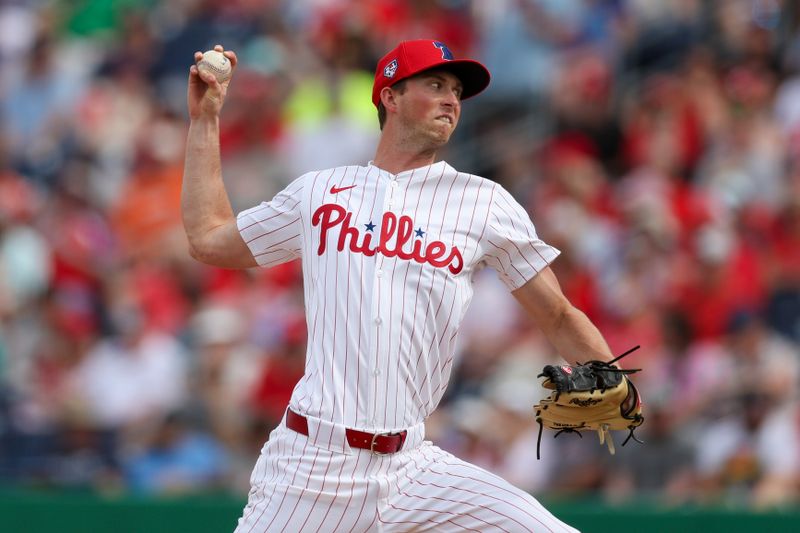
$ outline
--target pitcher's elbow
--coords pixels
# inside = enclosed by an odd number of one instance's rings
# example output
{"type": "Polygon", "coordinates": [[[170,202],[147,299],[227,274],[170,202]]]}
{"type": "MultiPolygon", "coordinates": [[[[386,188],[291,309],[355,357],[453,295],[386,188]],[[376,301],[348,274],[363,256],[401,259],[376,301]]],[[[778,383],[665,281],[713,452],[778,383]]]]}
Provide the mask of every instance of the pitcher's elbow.
{"type": "Polygon", "coordinates": [[[191,257],[199,262],[206,264],[209,264],[210,256],[208,250],[203,246],[202,242],[198,242],[196,238],[192,238],[187,235],[188,239],[188,250],[191,257]]]}
{"type": "Polygon", "coordinates": [[[202,262],[202,255],[198,249],[190,244],[188,250],[191,257],[196,260],[202,262]]]}

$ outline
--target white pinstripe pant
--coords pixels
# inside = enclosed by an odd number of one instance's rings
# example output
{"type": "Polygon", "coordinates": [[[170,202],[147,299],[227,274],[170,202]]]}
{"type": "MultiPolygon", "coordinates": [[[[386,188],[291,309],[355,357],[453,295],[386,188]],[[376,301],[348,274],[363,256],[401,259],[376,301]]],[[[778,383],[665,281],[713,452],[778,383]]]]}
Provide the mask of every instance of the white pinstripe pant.
{"type": "Polygon", "coordinates": [[[578,532],[556,518],[531,496],[497,476],[459,459],[428,442],[392,455],[378,456],[367,451],[354,449],[350,455],[313,446],[307,437],[288,429],[282,423],[270,436],[253,470],[248,501],[235,533],[364,532],[510,532],[578,532]]]}

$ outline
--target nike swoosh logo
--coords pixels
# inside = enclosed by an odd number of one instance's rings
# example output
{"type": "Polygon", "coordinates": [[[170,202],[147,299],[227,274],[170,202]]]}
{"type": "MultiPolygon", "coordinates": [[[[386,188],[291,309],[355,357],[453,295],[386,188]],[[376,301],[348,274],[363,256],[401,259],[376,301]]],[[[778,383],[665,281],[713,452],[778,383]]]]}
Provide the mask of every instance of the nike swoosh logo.
{"type": "Polygon", "coordinates": [[[330,190],[331,195],[332,194],[336,194],[343,191],[356,187],[358,185],[350,185],[352,186],[340,187],[332,186],[330,190]]]}

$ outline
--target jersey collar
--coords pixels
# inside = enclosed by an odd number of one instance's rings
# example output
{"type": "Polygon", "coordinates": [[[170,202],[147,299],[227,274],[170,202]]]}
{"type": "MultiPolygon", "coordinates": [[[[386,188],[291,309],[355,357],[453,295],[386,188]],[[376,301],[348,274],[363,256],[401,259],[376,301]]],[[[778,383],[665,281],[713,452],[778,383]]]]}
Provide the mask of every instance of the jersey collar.
{"type": "Polygon", "coordinates": [[[414,177],[414,179],[441,175],[449,165],[445,161],[441,161],[428,165],[403,171],[397,174],[393,174],[373,164],[372,160],[368,162],[368,168],[377,170],[381,176],[397,180],[414,177]]]}

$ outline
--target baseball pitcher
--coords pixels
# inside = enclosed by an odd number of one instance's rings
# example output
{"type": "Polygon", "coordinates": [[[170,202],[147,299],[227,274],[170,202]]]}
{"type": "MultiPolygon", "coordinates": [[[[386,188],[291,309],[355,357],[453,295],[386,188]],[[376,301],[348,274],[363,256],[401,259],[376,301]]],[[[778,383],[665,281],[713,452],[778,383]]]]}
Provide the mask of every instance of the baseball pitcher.
{"type": "MultiPolygon", "coordinates": [[[[221,83],[211,74],[190,66],[188,96],[190,120],[182,198],[183,221],[193,257],[207,264],[232,268],[268,267],[296,259],[302,260],[308,332],[306,367],[281,424],[271,433],[252,472],[250,495],[236,533],[295,532],[403,532],[408,531],[573,532],[531,496],[495,475],[451,455],[425,439],[424,422],[441,400],[450,376],[459,325],[472,296],[471,276],[486,265],[496,270],[515,297],[567,361],[610,361],[613,356],[599,331],[564,296],[549,265],[560,253],[540,239],[526,211],[500,185],[434,160],[438,149],[446,144],[459,122],[462,101],[485,90],[491,78],[486,68],[475,60],[456,59],[444,43],[433,40],[401,41],[376,67],[372,99],[378,110],[381,136],[373,161],[366,164],[319,170],[302,175],[271,200],[234,215],[222,182],[219,143],[219,118],[230,79],[221,83]]],[[[216,46],[233,63],[235,80],[236,54],[216,46]]]]}

